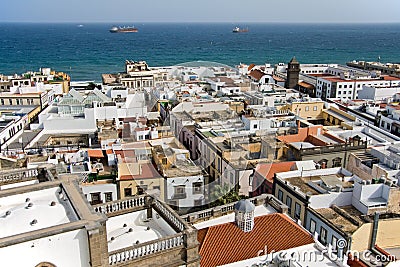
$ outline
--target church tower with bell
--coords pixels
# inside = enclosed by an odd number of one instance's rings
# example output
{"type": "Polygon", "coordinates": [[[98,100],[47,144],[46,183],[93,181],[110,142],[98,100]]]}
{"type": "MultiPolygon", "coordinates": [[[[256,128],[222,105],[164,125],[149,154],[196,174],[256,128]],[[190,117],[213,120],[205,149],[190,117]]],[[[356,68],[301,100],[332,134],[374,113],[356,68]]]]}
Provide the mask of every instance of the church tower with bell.
{"type": "Polygon", "coordinates": [[[287,73],[287,78],[285,83],[285,87],[287,88],[294,89],[297,87],[299,80],[300,68],[300,64],[296,59],[294,56],[288,64],[287,73]]]}

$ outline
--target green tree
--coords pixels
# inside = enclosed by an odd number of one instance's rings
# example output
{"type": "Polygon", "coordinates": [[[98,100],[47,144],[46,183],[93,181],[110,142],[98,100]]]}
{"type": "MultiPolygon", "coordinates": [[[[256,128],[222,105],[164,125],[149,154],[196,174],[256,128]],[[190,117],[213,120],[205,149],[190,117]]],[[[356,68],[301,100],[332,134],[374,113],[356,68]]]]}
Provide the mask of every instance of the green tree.
{"type": "Polygon", "coordinates": [[[237,201],[241,199],[237,192],[233,188],[229,188],[228,184],[224,184],[224,186],[219,185],[215,185],[212,192],[211,192],[212,206],[224,205],[230,203],[237,201]]]}

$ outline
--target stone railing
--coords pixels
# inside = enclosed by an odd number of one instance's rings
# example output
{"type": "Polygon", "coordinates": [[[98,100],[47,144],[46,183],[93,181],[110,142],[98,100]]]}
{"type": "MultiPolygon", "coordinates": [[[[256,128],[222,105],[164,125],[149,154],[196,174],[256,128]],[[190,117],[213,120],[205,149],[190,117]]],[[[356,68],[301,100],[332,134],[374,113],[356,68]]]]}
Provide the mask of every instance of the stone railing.
{"type": "Polygon", "coordinates": [[[359,150],[366,149],[367,147],[367,142],[360,142],[360,145],[344,144],[321,146],[306,148],[301,148],[300,150],[300,154],[303,155],[320,154],[338,152],[354,150],[359,150]]]}
{"type": "MultiPolygon", "coordinates": [[[[222,216],[229,213],[234,212],[234,205],[237,203],[235,202],[224,205],[215,207],[181,216],[181,218],[187,222],[194,223],[198,221],[206,220],[210,219],[214,217],[222,216]]],[[[268,194],[264,194],[259,196],[247,199],[255,205],[261,205],[266,204],[270,206],[279,212],[283,213],[287,213],[287,206],[282,203],[272,195],[268,194]]]]}
{"type": "Polygon", "coordinates": [[[0,174],[0,184],[4,184],[11,183],[20,182],[37,178],[38,174],[38,169],[36,168],[24,168],[22,169],[13,170],[7,171],[1,171],[0,174]]]}
{"type": "Polygon", "coordinates": [[[116,212],[120,212],[126,210],[130,210],[134,208],[144,207],[146,203],[146,196],[144,195],[142,196],[138,196],[136,197],[123,199],[105,203],[96,205],[94,206],[94,210],[97,212],[105,214],[111,214],[116,212]]]}
{"type": "Polygon", "coordinates": [[[151,241],[140,244],[134,245],[130,247],[110,252],[109,255],[109,264],[114,265],[141,258],[142,257],[163,251],[184,246],[184,233],[180,233],[175,235],[166,237],[151,241]]]}
{"type": "Polygon", "coordinates": [[[184,231],[188,226],[184,220],[178,215],[167,205],[156,199],[155,199],[153,204],[153,208],[158,212],[160,216],[162,216],[164,220],[165,220],[177,228],[174,230],[180,231],[184,231]]]}

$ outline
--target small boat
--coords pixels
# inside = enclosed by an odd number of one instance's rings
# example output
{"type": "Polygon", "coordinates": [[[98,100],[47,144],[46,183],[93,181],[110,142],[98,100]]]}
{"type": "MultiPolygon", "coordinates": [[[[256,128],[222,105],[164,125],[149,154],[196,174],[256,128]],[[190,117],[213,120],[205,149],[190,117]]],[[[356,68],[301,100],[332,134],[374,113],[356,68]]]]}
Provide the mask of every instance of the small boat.
{"type": "Polygon", "coordinates": [[[249,31],[248,28],[242,28],[236,27],[231,31],[234,33],[248,32],[249,31]]]}
{"type": "Polygon", "coordinates": [[[133,26],[120,27],[114,26],[109,30],[112,33],[125,33],[134,32],[138,32],[138,29],[133,26]]]}

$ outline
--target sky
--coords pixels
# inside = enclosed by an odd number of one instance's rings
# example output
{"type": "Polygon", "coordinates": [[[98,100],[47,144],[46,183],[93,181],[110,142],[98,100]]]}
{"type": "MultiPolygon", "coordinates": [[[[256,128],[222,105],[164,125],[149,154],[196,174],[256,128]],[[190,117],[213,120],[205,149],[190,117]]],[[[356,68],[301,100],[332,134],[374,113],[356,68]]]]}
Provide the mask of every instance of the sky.
{"type": "Polygon", "coordinates": [[[2,0],[0,11],[0,22],[71,22],[78,23],[101,22],[227,22],[256,22],[297,23],[400,23],[400,0],[381,0],[377,1],[361,0],[336,0],[332,1],[320,0],[197,0],[66,0],[2,0]]]}

